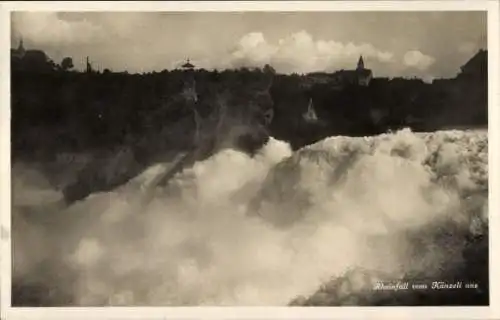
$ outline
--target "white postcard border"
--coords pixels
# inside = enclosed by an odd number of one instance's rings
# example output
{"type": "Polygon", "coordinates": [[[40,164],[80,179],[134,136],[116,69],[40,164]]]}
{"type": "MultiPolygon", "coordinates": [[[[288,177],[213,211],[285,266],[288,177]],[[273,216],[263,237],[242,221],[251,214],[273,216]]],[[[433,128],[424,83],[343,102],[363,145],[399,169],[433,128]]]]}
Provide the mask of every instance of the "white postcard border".
{"type": "Polygon", "coordinates": [[[123,319],[228,319],[317,319],[350,318],[363,319],[369,317],[388,319],[432,318],[437,319],[500,319],[500,293],[498,287],[500,283],[500,263],[498,255],[499,237],[494,230],[500,230],[500,218],[498,214],[500,207],[500,167],[493,164],[500,164],[500,110],[499,81],[500,59],[499,42],[500,36],[499,13],[499,2],[495,0],[452,1],[259,1],[218,2],[209,1],[198,2],[192,1],[172,2],[118,2],[104,1],[72,2],[4,2],[0,4],[0,40],[4,48],[10,48],[10,11],[417,11],[463,11],[488,10],[489,122],[489,193],[490,237],[490,307],[338,307],[334,308],[316,307],[196,307],[146,308],[14,308],[10,307],[11,263],[11,255],[9,231],[10,227],[10,71],[9,53],[6,49],[0,55],[0,79],[1,83],[0,102],[0,131],[0,146],[2,153],[0,159],[0,186],[1,242],[1,291],[1,319],[108,319],[112,318],[123,319]]]}

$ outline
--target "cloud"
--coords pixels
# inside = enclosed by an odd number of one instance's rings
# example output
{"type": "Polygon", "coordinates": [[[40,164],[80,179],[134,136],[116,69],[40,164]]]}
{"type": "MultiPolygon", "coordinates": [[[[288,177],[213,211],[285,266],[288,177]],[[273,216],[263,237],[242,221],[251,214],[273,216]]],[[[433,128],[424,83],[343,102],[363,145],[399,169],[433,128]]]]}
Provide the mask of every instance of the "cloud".
{"type": "Polygon", "coordinates": [[[427,70],[435,61],[435,58],[432,57],[428,55],[426,55],[421,52],[417,50],[414,50],[406,52],[403,58],[403,64],[408,67],[417,69],[421,71],[427,70]]]}
{"type": "Polygon", "coordinates": [[[261,66],[268,63],[271,63],[271,59],[276,53],[277,47],[272,45],[267,42],[263,34],[259,32],[252,32],[242,37],[236,46],[236,49],[231,53],[232,63],[237,65],[238,64],[256,66],[261,66]]]}
{"type": "Polygon", "coordinates": [[[344,43],[331,40],[314,39],[307,31],[299,31],[279,40],[275,43],[268,42],[263,33],[258,32],[254,32],[244,35],[237,44],[235,49],[230,54],[230,64],[233,66],[260,67],[267,63],[272,64],[278,72],[285,73],[304,73],[316,71],[340,69],[341,68],[351,68],[355,67],[358,58],[361,54],[368,61],[373,61],[381,63],[393,63],[394,53],[381,50],[368,43],[357,44],[351,43],[344,43]]]}
{"type": "Polygon", "coordinates": [[[86,20],[69,21],[61,19],[57,13],[53,12],[23,12],[18,14],[14,13],[12,17],[13,27],[18,36],[22,36],[25,39],[29,39],[32,43],[48,45],[69,44],[78,44],[94,42],[103,36],[102,28],[86,20]]]}

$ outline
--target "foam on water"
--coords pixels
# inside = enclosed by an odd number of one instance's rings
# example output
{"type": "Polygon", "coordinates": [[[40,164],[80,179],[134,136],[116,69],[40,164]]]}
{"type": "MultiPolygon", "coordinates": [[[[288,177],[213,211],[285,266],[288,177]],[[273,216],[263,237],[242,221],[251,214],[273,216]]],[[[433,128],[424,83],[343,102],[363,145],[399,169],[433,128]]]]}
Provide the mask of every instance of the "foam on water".
{"type": "MultiPolygon", "coordinates": [[[[487,197],[488,179],[487,152],[488,140],[485,132],[446,131],[431,133],[415,133],[404,129],[396,133],[366,138],[332,137],[292,153],[287,144],[273,139],[253,158],[236,150],[226,149],[176,175],[168,186],[155,189],[151,202],[141,201],[145,184],[163,171],[166,164],[155,165],[125,185],[112,192],[95,194],[68,208],[21,215],[19,208],[14,207],[14,279],[39,283],[66,292],[77,305],[285,305],[299,295],[309,296],[332,277],[339,277],[352,268],[361,267],[369,273],[383,272],[395,277],[416,273],[432,276],[447,266],[463,264],[460,252],[464,245],[459,232],[483,233],[487,224],[487,197]],[[436,239],[436,228],[456,230],[446,242],[439,244],[436,239]]],[[[15,189],[14,206],[24,189],[15,189]]],[[[14,173],[14,181],[21,178],[14,173]]]]}

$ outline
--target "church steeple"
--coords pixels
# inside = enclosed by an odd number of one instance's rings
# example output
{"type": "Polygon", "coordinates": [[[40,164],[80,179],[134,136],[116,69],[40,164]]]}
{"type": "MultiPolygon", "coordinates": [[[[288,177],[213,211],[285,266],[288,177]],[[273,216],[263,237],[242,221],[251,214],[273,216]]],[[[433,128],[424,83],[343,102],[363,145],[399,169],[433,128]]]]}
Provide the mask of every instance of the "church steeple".
{"type": "Polygon", "coordinates": [[[25,50],[23,42],[23,38],[21,36],[20,38],[19,45],[17,49],[17,53],[19,56],[23,56],[25,54],[25,50]]]}
{"type": "Polygon", "coordinates": [[[359,70],[363,70],[364,68],[364,63],[362,55],[361,55],[358,61],[357,68],[359,70]]]}

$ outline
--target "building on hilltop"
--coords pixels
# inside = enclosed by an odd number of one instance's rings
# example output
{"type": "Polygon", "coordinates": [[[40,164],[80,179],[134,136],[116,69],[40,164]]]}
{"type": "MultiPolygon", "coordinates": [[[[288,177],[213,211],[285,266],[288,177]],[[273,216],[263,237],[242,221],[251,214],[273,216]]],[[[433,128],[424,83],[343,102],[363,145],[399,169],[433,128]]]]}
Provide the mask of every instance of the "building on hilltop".
{"type": "Polygon", "coordinates": [[[190,62],[189,57],[186,62],[182,65],[182,69],[185,70],[189,71],[190,70],[194,70],[195,68],[195,66],[190,62]]]}
{"type": "Polygon", "coordinates": [[[365,68],[364,61],[362,56],[360,56],[356,69],[352,70],[340,70],[333,73],[319,72],[315,72],[307,74],[306,80],[301,86],[305,88],[309,88],[317,84],[323,84],[332,85],[336,88],[340,89],[348,85],[368,86],[373,78],[373,72],[369,69],[365,68]]]}
{"type": "Polygon", "coordinates": [[[341,85],[353,85],[368,86],[371,81],[373,77],[373,73],[370,69],[366,69],[364,65],[364,61],[362,56],[360,56],[357,66],[356,70],[342,70],[338,71],[333,74],[333,79],[336,84],[341,85]]]}
{"type": "Polygon", "coordinates": [[[307,74],[307,79],[310,79],[310,81],[304,84],[305,86],[309,87],[313,84],[327,84],[332,82],[332,75],[331,73],[323,72],[314,72],[307,74]]]}
{"type": "Polygon", "coordinates": [[[22,60],[26,63],[33,63],[37,62],[38,63],[47,63],[49,60],[49,58],[44,51],[35,49],[26,50],[24,47],[23,39],[21,38],[19,42],[18,48],[14,49],[11,49],[11,58],[22,60]]]}
{"type": "Polygon", "coordinates": [[[198,99],[198,94],[196,88],[196,82],[193,73],[194,68],[195,70],[195,66],[190,62],[189,58],[188,58],[185,63],[181,66],[183,70],[188,72],[188,74],[186,78],[185,76],[184,83],[181,95],[182,95],[186,102],[191,103],[196,103],[198,99]]]}
{"type": "Polygon", "coordinates": [[[182,64],[181,68],[183,72],[185,72],[184,80],[190,82],[194,81],[194,74],[195,66],[191,63],[189,57],[184,64],[182,64]]]}
{"type": "Polygon", "coordinates": [[[14,49],[11,49],[11,66],[13,71],[18,71],[22,70],[26,71],[45,72],[49,71],[54,70],[55,66],[54,62],[50,59],[44,51],[35,49],[25,50],[23,40],[21,37],[18,47],[14,49]]]}
{"type": "Polygon", "coordinates": [[[357,68],[356,70],[362,70],[366,69],[364,67],[364,61],[362,57],[361,55],[358,61],[357,68]]]}
{"type": "Polygon", "coordinates": [[[357,69],[356,70],[358,77],[358,84],[364,86],[368,86],[371,81],[373,77],[373,74],[371,70],[364,67],[364,62],[362,56],[360,56],[358,63],[357,69]]]}
{"type": "Polygon", "coordinates": [[[15,49],[11,49],[11,57],[15,58],[19,58],[20,59],[24,57],[26,52],[26,51],[23,44],[23,39],[21,38],[19,42],[18,48],[15,49]]]}

